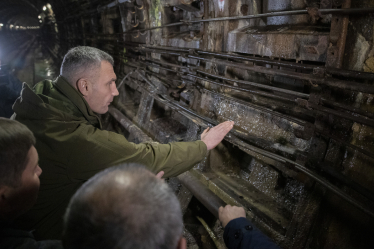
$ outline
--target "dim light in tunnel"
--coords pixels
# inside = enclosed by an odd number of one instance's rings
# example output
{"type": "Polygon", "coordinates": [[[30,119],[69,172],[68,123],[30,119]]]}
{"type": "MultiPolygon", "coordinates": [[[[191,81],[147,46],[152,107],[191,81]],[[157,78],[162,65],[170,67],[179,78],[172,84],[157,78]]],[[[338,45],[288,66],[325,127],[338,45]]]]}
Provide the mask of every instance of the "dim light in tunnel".
{"type": "Polygon", "coordinates": [[[43,11],[44,11],[48,8],[46,6],[43,6],[43,11]]]}
{"type": "Polygon", "coordinates": [[[38,18],[41,19],[41,16],[39,14],[38,18]]]}

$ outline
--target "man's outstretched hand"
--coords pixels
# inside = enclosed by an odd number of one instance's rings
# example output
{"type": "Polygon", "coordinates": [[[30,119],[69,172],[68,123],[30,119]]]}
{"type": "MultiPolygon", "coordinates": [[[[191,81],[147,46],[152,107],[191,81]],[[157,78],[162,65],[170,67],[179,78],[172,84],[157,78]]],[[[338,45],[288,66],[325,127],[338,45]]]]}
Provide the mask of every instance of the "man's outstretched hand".
{"type": "Polygon", "coordinates": [[[245,210],[241,207],[227,205],[224,207],[220,206],[218,213],[219,211],[219,220],[220,220],[223,227],[225,227],[230,221],[235,219],[237,218],[244,217],[245,219],[246,215],[245,210]]]}
{"type": "Polygon", "coordinates": [[[208,128],[204,130],[204,131],[201,135],[201,139],[206,145],[208,150],[210,150],[216,147],[223,139],[228,132],[233,128],[234,122],[232,121],[226,121],[212,128],[208,128]]]}

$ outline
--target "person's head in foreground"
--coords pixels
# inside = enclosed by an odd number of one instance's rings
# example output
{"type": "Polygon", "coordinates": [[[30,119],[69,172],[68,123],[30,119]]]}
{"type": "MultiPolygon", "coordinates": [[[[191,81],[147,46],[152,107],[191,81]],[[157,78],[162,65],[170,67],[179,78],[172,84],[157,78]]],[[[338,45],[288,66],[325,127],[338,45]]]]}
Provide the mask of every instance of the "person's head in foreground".
{"type": "Polygon", "coordinates": [[[97,48],[85,46],[79,46],[69,50],[64,57],[60,70],[60,75],[64,77],[70,84],[80,92],[92,110],[93,111],[99,114],[107,113],[109,104],[113,101],[113,98],[119,94],[115,84],[116,78],[113,68],[114,60],[109,54],[97,48]]]}
{"type": "Polygon", "coordinates": [[[31,208],[34,204],[37,198],[40,184],[39,177],[42,171],[38,164],[38,154],[35,148],[35,138],[31,131],[24,125],[14,120],[0,118],[0,220],[4,222],[10,222],[31,208]]]}
{"type": "Polygon", "coordinates": [[[115,249],[179,249],[186,248],[186,240],[182,237],[183,227],[182,214],[178,200],[172,191],[164,181],[158,178],[154,174],[137,164],[128,164],[120,166],[109,168],[93,177],[82,186],[71,199],[64,218],[64,225],[63,244],[65,249],[93,249],[98,248],[115,249]]]}

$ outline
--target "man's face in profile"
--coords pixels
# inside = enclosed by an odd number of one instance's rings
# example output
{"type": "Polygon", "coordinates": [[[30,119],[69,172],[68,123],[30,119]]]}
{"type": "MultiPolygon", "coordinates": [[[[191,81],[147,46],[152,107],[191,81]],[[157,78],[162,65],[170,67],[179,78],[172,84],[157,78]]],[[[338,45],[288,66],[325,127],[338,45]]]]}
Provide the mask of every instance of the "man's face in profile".
{"type": "Polygon", "coordinates": [[[0,205],[1,215],[7,215],[7,217],[2,218],[8,219],[12,219],[17,217],[25,212],[31,208],[35,204],[38,194],[40,183],[39,176],[41,175],[42,171],[38,163],[39,159],[38,154],[34,146],[32,146],[29,151],[27,156],[25,169],[22,174],[21,179],[21,184],[18,188],[6,187],[4,194],[5,198],[2,199],[0,205]]]}
{"type": "Polygon", "coordinates": [[[97,78],[96,78],[95,82],[91,82],[91,90],[89,94],[85,98],[91,109],[96,113],[100,114],[104,114],[108,111],[108,107],[113,100],[114,96],[117,96],[119,93],[116,87],[115,80],[116,82],[116,75],[114,72],[113,67],[110,63],[106,61],[102,61],[100,71],[97,78]]]}

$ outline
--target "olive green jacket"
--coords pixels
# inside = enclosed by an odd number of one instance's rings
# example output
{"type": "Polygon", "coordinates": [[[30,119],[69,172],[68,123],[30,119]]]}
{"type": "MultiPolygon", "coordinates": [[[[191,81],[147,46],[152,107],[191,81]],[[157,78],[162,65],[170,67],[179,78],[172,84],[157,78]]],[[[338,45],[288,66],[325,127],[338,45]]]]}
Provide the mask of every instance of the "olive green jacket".
{"type": "Polygon", "coordinates": [[[61,76],[54,82],[47,80],[38,83],[33,90],[24,83],[21,95],[16,101],[13,107],[14,113],[13,118],[26,125],[34,134],[37,140],[36,147],[40,159],[39,164],[43,171],[41,178],[41,187],[36,205],[27,213],[20,218],[17,222],[21,229],[36,229],[34,233],[36,239],[60,239],[62,228],[62,218],[69,201],[72,196],[81,185],[92,176],[105,168],[127,162],[134,162],[143,164],[153,172],[165,171],[165,177],[176,176],[190,169],[197,163],[203,159],[208,149],[203,141],[170,143],[168,144],[148,143],[135,144],[127,141],[125,137],[116,133],[103,130],[99,117],[93,113],[88,104],[79,92],[61,76]]]}

